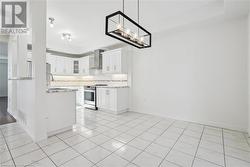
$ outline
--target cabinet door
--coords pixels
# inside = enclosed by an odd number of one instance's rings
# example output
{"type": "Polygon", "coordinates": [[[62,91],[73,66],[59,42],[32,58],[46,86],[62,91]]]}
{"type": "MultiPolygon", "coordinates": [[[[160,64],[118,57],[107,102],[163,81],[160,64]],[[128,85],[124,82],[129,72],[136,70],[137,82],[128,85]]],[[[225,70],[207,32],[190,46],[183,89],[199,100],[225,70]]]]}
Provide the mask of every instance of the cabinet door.
{"type": "Polygon", "coordinates": [[[56,57],[52,55],[47,55],[47,61],[51,66],[51,72],[52,74],[56,74],[57,72],[56,59],[56,57]]]}
{"type": "Polygon", "coordinates": [[[74,59],[73,62],[73,73],[75,74],[79,74],[79,60],[74,59]]]}
{"type": "Polygon", "coordinates": [[[109,108],[108,106],[109,110],[114,111],[118,110],[115,108],[117,108],[116,105],[117,105],[116,100],[117,99],[116,94],[116,89],[109,89],[109,108]]]}
{"type": "Polygon", "coordinates": [[[106,88],[104,90],[104,97],[105,95],[104,102],[104,108],[108,110],[110,110],[110,92],[111,94],[110,89],[106,88]]]}
{"type": "Polygon", "coordinates": [[[79,74],[81,75],[85,75],[85,64],[84,60],[85,62],[84,58],[80,58],[79,61],[79,74]]]}
{"type": "Polygon", "coordinates": [[[65,73],[64,71],[65,67],[64,69],[65,65],[65,63],[64,59],[65,61],[64,57],[56,56],[56,70],[57,72],[55,73],[60,75],[65,73]]]}
{"type": "Polygon", "coordinates": [[[104,109],[112,111],[116,111],[116,89],[108,88],[103,89],[104,91],[104,96],[103,100],[104,98],[103,107],[104,109]]]}
{"type": "Polygon", "coordinates": [[[117,50],[108,51],[103,53],[103,73],[122,73],[122,64],[121,60],[122,62],[121,55],[122,57],[121,49],[117,49],[117,50]]]}
{"type": "Polygon", "coordinates": [[[88,75],[89,73],[89,57],[84,57],[80,59],[79,62],[79,73],[82,75],[88,75]]]}
{"type": "Polygon", "coordinates": [[[103,93],[103,89],[101,88],[97,88],[97,107],[99,108],[103,108],[103,101],[102,100],[104,99],[103,95],[102,91],[103,93]]]}
{"type": "Polygon", "coordinates": [[[121,50],[117,50],[113,52],[111,56],[111,63],[112,73],[121,73],[121,50]]]}
{"type": "Polygon", "coordinates": [[[104,88],[97,88],[97,107],[104,109],[107,109],[106,102],[106,89],[104,88]]]}
{"type": "Polygon", "coordinates": [[[73,73],[73,67],[72,63],[73,65],[73,60],[70,58],[66,58],[65,61],[65,74],[68,75],[72,75],[73,73]]]}
{"type": "Polygon", "coordinates": [[[102,72],[105,73],[111,73],[110,60],[110,56],[112,56],[108,53],[103,53],[103,63],[102,72]]]}

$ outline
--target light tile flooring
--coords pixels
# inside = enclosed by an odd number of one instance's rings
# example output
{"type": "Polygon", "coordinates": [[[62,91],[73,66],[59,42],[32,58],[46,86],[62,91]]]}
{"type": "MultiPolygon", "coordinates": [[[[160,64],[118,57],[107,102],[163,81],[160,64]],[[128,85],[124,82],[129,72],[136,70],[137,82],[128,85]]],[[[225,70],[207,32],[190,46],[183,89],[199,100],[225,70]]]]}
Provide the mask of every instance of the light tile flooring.
{"type": "Polygon", "coordinates": [[[31,138],[21,129],[17,123],[0,126],[0,157],[1,167],[7,166],[48,167],[53,167],[57,166],[64,167],[141,167],[244,167],[250,167],[250,141],[245,134],[240,132],[197,124],[169,119],[165,119],[155,116],[131,112],[119,115],[112,115],[107,113],[101,112],[77,110],[77,123],[72,130],[49,138],[48,140],[37,143],[32,142],[31,138]]]}

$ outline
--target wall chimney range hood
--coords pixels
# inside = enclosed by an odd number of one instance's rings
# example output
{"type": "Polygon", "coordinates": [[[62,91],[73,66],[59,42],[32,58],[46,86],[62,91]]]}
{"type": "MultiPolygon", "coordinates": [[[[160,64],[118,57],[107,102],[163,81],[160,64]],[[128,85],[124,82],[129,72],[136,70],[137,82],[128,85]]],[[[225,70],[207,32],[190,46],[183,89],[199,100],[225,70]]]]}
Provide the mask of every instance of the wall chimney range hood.
{"type": "Polygon", "coordinates": [[[92,53],[94,54],[89,55],[89,68],[93,70],[103,69],[102,68],[102,52],[104,52],[104,50],[99,49],[97,50],[96,50],[92,53]]]}

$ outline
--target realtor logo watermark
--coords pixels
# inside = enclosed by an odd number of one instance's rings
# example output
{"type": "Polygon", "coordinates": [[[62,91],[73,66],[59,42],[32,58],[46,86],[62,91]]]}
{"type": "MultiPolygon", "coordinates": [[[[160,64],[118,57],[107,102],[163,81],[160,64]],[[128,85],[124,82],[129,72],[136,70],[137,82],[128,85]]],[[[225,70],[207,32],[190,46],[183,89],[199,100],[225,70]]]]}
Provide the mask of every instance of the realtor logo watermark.
{"type": "Polygon", "coordinates": [[[1,4],[1,29],[0,33],[3,34],[11,35],[20,34],[26,34],[28,30],[27,25],[27,3],[24,1],[2,1],[1,4]]]}

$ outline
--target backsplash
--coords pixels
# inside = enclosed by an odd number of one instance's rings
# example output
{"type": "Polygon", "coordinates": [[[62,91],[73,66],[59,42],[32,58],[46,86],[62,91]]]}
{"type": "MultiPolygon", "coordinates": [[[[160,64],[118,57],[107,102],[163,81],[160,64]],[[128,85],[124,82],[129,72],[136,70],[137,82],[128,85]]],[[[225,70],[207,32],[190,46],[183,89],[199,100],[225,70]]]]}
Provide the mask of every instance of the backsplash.
{"type": "Polygon", "coordinates": [[[50,83],[52,87],[59,86],[81,86],[99,84],[107,84],[110,86],[128,86],[128,79],[127,74],[113,74],[111,75],[107,75],[89,76],[54,76],[54,81],[50,83]]]}

